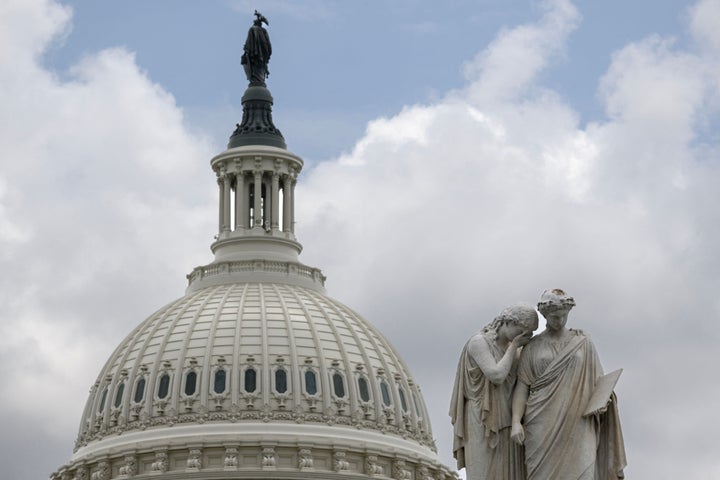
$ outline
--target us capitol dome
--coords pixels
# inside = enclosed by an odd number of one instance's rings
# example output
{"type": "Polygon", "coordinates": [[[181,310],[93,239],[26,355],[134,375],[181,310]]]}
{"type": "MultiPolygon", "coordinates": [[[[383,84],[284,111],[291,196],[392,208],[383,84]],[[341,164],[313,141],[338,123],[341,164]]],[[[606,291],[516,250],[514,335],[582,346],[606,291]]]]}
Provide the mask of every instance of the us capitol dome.
{"type": "Polygon", "coordinates": [[[187,479],[340,479],[391,478],[405,480],[450,480],[457,475],[439,462],[422,393],[400,356],[378,330],[350,308],[325,294],[325,277],[319,269],[302,264],[298,259],[302,247],[294,235],[295,184],[304,162],[288,150],[282,135],[273,123],[271,113],[273,99],[264,81],[271,46],[260,14],[248,34],[243,61],[250,84],[243,96],[243,117],[229,141],[228,148],[210,160],[219,188],[219,232],[211,246],[215,261],[190,271],[185,295],[163,307],[139,324],[116,348],[98,374],[82,414],[74,451],[68,462],[51,475],[51,480],[109,480],[118,478],[187,479]]]}

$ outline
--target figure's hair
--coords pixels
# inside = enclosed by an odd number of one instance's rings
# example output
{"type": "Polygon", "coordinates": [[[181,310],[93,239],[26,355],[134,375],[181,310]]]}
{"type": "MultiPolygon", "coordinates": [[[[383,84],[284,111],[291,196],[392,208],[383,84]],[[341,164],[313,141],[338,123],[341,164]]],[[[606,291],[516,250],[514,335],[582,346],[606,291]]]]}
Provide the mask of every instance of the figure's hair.
{"type": "Polygon", "coordinates": [[[541,298],[537,305],[538,310],[542,313],[557,310],[570,310],[575,306],[575,302],[573,298],[565,293],[562,289],[554,289],[550,290],[546,290],[542,293],[541,298]]]}
{"type": "Polygon", "coordinates": [[[538,325],[538,318],[536,310],[532,306],[525,304],[517,304],[506,308],[489,324],[483,328],[482,333],[488,333],[492,332],[497,333],[501,325],[509,323],[517,324],[523,327],[534,331],[538,325]]]}

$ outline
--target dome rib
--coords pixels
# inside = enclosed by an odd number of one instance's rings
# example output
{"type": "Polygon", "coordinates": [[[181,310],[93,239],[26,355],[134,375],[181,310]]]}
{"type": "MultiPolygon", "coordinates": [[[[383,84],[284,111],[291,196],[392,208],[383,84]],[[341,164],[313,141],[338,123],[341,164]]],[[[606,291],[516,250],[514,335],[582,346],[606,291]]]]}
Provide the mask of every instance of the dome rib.
{"type": "Polygon", "coordinates": [[[200,385],[200,401],[202,405],[209,405],[209,396],[210,374],[213,369],[214,343],[216,339],[215,335],[217,324],[224,311],[226,300],[235,289],[234,286],[227,289],[220,301],[212,321],[206,343],[205,352],[203,359],[201,380],[200,385]]]}
{"type": "Polygon", "coordinates": [[[242,383],[241,374],[242,376],[241,357],[242,353],[241,346],[242,337],[241,333],[243,324],[243,319],[244,305],[249,285],[247,283],[242,285],[242,293],[238,301],[238,310],[236,314],[236,319],[234,343],[234,354],[231,361],[233,366],[237,366],[237,373],[233,373],[230,380],[231,390],[231,401],[233,405],[239,405],[239,394],[242,383]]]}
{"type": "MultiPolygon", "coordinates": [[[[299,362],[297,352],[294,332],[285,302],[279,292],[278,286],[274,284],[267,285],[267,287],[272,289],[278,299],[282,313],[289,341],[288,344],[290,352],[291,363],[292,365],[292,358],[299,362]]],[[[292,368],[291,364],[290,374],[292,379],[292,393],[294,405],[302,405],[302,391],[301,382],[300,365],[298,364],[296,368],[292,368]]]]}

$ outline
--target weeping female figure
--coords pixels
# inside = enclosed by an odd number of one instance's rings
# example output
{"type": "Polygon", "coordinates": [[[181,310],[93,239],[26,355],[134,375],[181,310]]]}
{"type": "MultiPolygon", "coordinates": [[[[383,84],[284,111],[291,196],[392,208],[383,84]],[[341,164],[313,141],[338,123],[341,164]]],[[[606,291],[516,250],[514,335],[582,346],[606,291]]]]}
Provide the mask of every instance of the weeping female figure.
{"type": "Polygon", "coordinates": [[[528,480],[615,480],[623,478],[626,460],[615,395],[610,387],[598,388],[603,373],[598,355],[592,342],[582,331],[566,328],[569,312],[575,304],[574,299],[558,288],[543,293],[537,308],[546,320],[546,329],[534,338],[523,348],[518,369],[518,378],[512,405],[512,439],[525,447],[525,461],[528,480]],[[602,403],[595,408],[597,396],[602,403]]]}
{"type": "Polygon", "coordinates": [[[511,441],[511,397],[516,378],[516,369],[520,349],[528,342],[538,325],[538,317],[534,308],[524,305],[516,305],[503,310],[500,315],[467,342],[460,356],[451,402],[450,413],[454,430],[453,450],[459,469],[466,468],[466,480],[525,480],[522,447],[511,441]]]}

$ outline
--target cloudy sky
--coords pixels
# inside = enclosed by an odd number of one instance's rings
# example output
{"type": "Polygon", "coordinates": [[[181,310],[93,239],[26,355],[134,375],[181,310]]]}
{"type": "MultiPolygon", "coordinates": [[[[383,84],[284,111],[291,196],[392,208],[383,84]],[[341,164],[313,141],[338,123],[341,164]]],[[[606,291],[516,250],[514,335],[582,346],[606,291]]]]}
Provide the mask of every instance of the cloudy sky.
{"type": "Polygon", "coordinates": [[[720,1],[533,1],[483,0],[364,2],[308,1],[98,1],[4,0],[0,5],[0,384],[0,461],[3,479],[43,479],[69,458],[87,391],[114,346],[147,315],[184,292],[186,272],[211,260],[209,246],[216,228],[216,188],[208,159],[222,150],[240,115],[240,99],[245,83],[238,58],[255,7],[269,18],[274,51],[268,83],[276,100],[275,119],[291,150],[307,161],[298,186],[297,228],[305,263],[325,270],[329,294],[352,307],[380,328],[402,354],[426,394],[441,458],[452,466],[448,403],[457,357],[464,341],[507,305],[517,301],[535,302],[544,288],[564,287],[578,302],[569,322],[592,336],[607,370],[625,368],[617,389],[629,463],[627,474],[636,480],[720,478],[716,432],[720,430],[718,377],[720,300],[720,1]]]}

